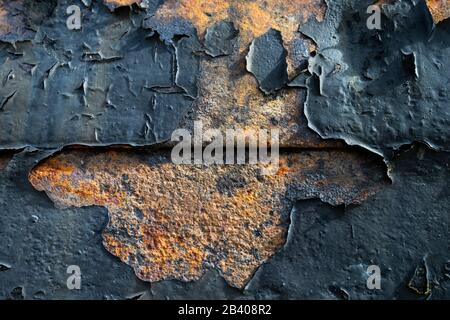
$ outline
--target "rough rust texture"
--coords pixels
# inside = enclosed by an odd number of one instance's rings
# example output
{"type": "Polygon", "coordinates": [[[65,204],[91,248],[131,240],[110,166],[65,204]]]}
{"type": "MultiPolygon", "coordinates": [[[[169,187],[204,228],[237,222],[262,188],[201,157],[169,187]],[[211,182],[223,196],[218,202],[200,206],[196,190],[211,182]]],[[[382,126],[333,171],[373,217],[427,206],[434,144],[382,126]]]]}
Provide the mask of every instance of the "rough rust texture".
{"type": "Polygon", "coordinates": [[[322,22],[326,9],[325,2],[321,0],[302,0],[286,1],[275,0],[265,1],[261,0],[251,1],[232,0],[228,1],[220,0],[189,0],[175,1],[171,0],[164,3],[158,10],[154,18],[157,21],[161,21],[165,24],[169,24],[173,20],[178,18],[185,19],[194,25],[200,37],[204,37],[206,30],[214,24],[223,20],[233,21],[240,34],[239,47],[240,53],[245,53],[253,40],[267,32],[271,27],[281,32],[286,47],[289,53],[288,66],[288,71],[291,76],[295,75],[299,66],[296,56],[299,42],[306,42],[307,49],[314,49],[313,43],[305,39],[298,31],[299,26],[312,18],[322,22]]]}
{"type": "Polygon", "coordinates": [[[173,165],[167,153],[120,151],[97,152],[82,150],[74,150],[58,155],[43,162],[32,171],[29,179],[35,188],[46,193],[60,207],[78,207],[95,205],[107,207],[110,214],[110,221],[103,234],[104,244],[107,250],[134,268],[138,278],[153,282],[166,279],[195,280],[200,278],[208,267],[217,268],[230,285],[241,288],[248,282],[257,268],[274,254],[285,242],[290,220],[289,214],[294,202],[299,199],[318,198],[333,205],[347,204],[360,202],[377,192],[385,183],[382,163],[357,152],[341,151],[304,152],[283,155],[280,162],[281,166],[277,175],[264,177],[259,174],[260,166],[218,166],[202,167],[173,165]]]}
{"type": "Polygon", "coordinates": [[[228,19],[234,21],[243,35],[243,40],[242,48],[246,47],[254,38],[260,36],[265,33],[268,29],[273,28],[281,31],[286,40],[292,40],[299,24],[306,21],[309,17],[314,16],[320,21],[324,15],[324,2],[320,0],[297,0],[291,1],[281,0],[264,0],[247,1],[231,0],[227,1],[223,0],[184,0],[178,1],[174,0],[170,0],[165,2],[163,6],[159,8],[156,17],[161,19],[184,18],[192,22],[198,31],[199,35],[203,36],[207,29],[216,22],[228,19]]]}
{"type": "Polygon", "coordinates": [[[248,130],[271,129],[280,129],[280,147],[320,148],[329,147],[339,147],[343,145],[336,141],[325,141],[309,129],[302,108],[297,107],[303,104],[305,97],[304,91],[296,89],[282,89],[277,96],[269,96],[262,93],[255,78],[245,71],[245,65],[233,66],[236,58],[230,57],[221,57],[202,61],[199,80],[200,94],[198,98],[194,103],[194,109],[192,113],[185,121],[184,127],[193,129],[193,120],[201,120],[205,128],[219,129],[223,132],[230,128],[244,128],[248,130]]]}
{"type": "Polygon", "coordinates": [[[143,1],[141,0],[104,0],[104,3],[108,4],[106,5],[111,5],[119,7],[122,6],[128,6],[136,3],[140,3],[143,1]]]}
{"type": "Polygon", "coordinates": [[[199,80],[199,98],[194,102],[193,111],[185,121],[184,126],[192,129],[193,120],[201,120],[206,128],[219,129],[224,132],[228,128],[242,127],[246,129],[280,129],[280,147],[298,147],[311,148],[338,147],[343,145],[335,141],[325,141],[309,130],[302,108],[297,107],[304,103],[305,97],[304,91],[294,88],[283,89],[276,95],[265,95],[259,88],[255,77],[246,71],[245,59],[251,42],[272,28],[280,31],[288,53],[288,71],[291,78],[298,74],[305,65],[310,51],[314,50],[314,44],[297,32],[299,26],[310,18],[321,21],[326,9],[323,1],[264,1],[243,2],[239,1],[195,1],[168,1],[158,9],[154,19],[166,25],[173,19],[179,18],[187,20],[195,26],[202,39],[208,28],[223,20],[232,21],[239,32],[238,39],[239,44],[234,53],[227,56],[211,59],[207,57],[201,60],[199,80]]]}
{"type": "Polygon", "coordinates": [[[427,5],[433,17],[434,23],[438,23],[450,17],[450,1],[446,0],[426,0],[427,5]]]}

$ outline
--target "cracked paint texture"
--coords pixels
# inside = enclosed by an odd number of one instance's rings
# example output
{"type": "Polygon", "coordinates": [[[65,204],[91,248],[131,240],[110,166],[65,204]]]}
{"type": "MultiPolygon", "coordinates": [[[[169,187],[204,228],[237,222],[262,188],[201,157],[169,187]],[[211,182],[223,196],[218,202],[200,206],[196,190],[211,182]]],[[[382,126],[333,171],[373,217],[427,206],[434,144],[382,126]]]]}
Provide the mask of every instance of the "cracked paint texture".
{"type": "MultiPolygon", "coordinates": [[[[399,205],[404,203],[408,213],[416,218],[420,226],[434,224],[439,235],[427,234],[428,228],[416,229],[420,249],[433,248],[439,265],[445,257],[445,231],[448,193],[445,188],[448,171],[448,148],[449,2],[440,0],[379,1],[383,10],[383,30],[366,30],[366,7],[375,1],[338,0],[250,1],[165,0],[45,1],[12,0],[0,2],[0,148],[17,150],[0,152],[0,206],[5,215],[0,217],[0,237],[6,245],[0,252],[0,259],[21,260],[21,265],[0,261],[0,297],[26,298],[26,288],[1,277],[21,269],[35,290],[32,297],[46,296],[45,290],[37,290],[35,274],[24,272],[34,262],[64,252],[81,261],[70,241],[91,243],[74,230],[79,226],[99,235],[106,250],[132,268],[139,279],[152,283],[152,295],[177,297],[176,289],[196,287],[196,296],[213,282],[223,285],[220,295],[236,297],[249,287],[255,298],[301,296],[315,286],[299,284],[301,279],[321,284],[320,297],[346,299],[353,294],[328,278],[327,266],[345,262],[345,278],[358,278],[346,258],[371,260],[374,256],[369,242],[360,240],[354,248],[359,227],[375,237],[381,234],[383,246],[415,265],[405,285],[417,295],[427,296],[436,291],[445,296],[445,282],[436,290],[429,281],[432,267],[424,257],[414,261],[415,249],[404,250],[406,236],[414,227],[407,216],[399,214],[399,205]],[[260,129],[280,129],[282,155],[278,174],[272,177],[260,176],[261,166],[174,166],[167,150],[134,147],[155,145],[170,148],[170,135],[177,127],[192,130],[195,120],[202,120],[205,129],[244,128],[244,132],[260,129]],[[83,27],[81,31],[65,30],[66,6],[75,3],[82,7],[83,27]],[[443,153],[419,152],[408,161],[395,162],[402,149],[414,142],[421,142],[443,153]],[[365,220],[357,221],[358,228],[344,223],[353,218],[343,212],[351,204],[361,204],[366,219],[375,219],[375,227],[366,226],[365,220]],[[33,245],[29,259],[24,246],[10,254],[13,241],[23,233],[33,245]],[[381,158],[368,151],[347,147],[343,140],[388,158],[391,187],[381,158]],[[72,145],[111,146],[107,149],[68,148],[51,157],[61,147],[72,145]],[[108,209],[107,227],[92,231],[92,224],[101,225],[101,208],[108,209]],[[77,224],[71,217],[39,219],[51,210],[51,214],[75,213],[77,224]],[[423,220],[428,211],[414,199],[423,199],[430,203],[430,221],[423,220]],[[331,229],[344,241],[321,237],[331,229]],[[317,259],[326,256],[328,263],[309,269],[317,259]],[[34,190],[44,191],[57,207],[49,209],[48,199],[34,190]],[[397,174],[408,186],[406,192],[395,180],[397,174]],[[264,64],[274,47],[280,53],[264,64]],[[50,238],[41,232],[53,227],[56,231],[50,238]],[[397,230],[379,226],[385,220],[397,230]],[[400,216],[405,227],[389,216],[400,216]],[[26,201],[13,201],[21,192],[26,201]],[[373,209],[371,199],[381,193],[373,209]],[[412,172],[420,183],[409,180],[412,172]],[[97,217],[83,215],[94,211],[97,217]],[[333,257],[336,246],[340,255],[333,257]]],[[[96,265],[116,265],[94,249],[96,265]]],[[[128,290],[132,280],[127,276],[119,283],[128,290]]],[[[55,279],[49,262],[44,276],[55,279]]]]}
{"type": "MultiPolygon", "coordinates": [[[[324,142],[310,132],[299,105],[304,102],[304,94],[295,89],[282,89],[277,96],[267,96],[262,93],[255,78],[246,72],[244,48],[271,28],[279,28],[288,52],[287,60],[289,73],[293,78],[305,65],[312,43],[295,30],[310,17],[314,15],[320,20],[324,10],[323,2],[300,1],[293,6],[277,2],[255,2],[261,12],[272,12],[264,20],[264,29],[256,29],[259,12],[252,18],[253,11],[244,10],[241,2],[197,3],[188,4],[202,10],[192,16],[178,17],[200,29],[196,16],[208,16],[208,6],[214,6],[219,13],[209,18],[203,28],[210,28],[225,17],[236,26],[238,46],[230,55],[211,60],[207,54],[200,54],[201,46],[194,31],[186,29],[188,38],[174,39],[176,27],[165,21],[160,24],[147,22],[166,16],[165,8],[175,3],[146,2],[145,6],[111,13],[98,3],[80,3],[83,17],[96,16],[96,20],[84,18],[82,31],[76,32],[55,27],[65,23],[67,2],[60,1],[36,5],[36,20],[32,35],[23,43],[18,34],[9,34],[17,44],[13,46],[7,42],[1,44],[0,59],[3,63],[0,72],[3,84],[0,90],[0,144],[6,148],[18,148],[26,146],[56,148],[71,144],[107,145],[114,144],[148,145],[169,141],[171,132],[178,127],[192,128],[192,120],[202,120],[207,128],[218,128],[223,131],[231,127],[243,127],[247,129],[272,128],[281,129],[281,145],[309,147],[336,146],[335,142],[324,142]],[[286,18],[274,19],[272,15],[281,15],[287,13],[286,18]],[[288,29],[280,19],[286,19],[291,22],[288,29]],[[153,31],[160,33],[150,37],[153,31]],[[34,123],[26,128],[25,123],[34,123]]],[[[28,2],[18,1],[21,5],[14,10],[10,9],[6,18],[27,17],[30,9],[28,2]]],[[[25,20],[4,23],[13,27],[29,29],[25,20]]]]}
{"type": "Polygon", "coordinates": [[[51,15],[56,2],[52,0],[48,1],[37,1],[15,0],[8,1],[0,1],[0,42],[19,42],[32,40],[36,34],[37,28],[44,20],[49,18],[51,15]]]}
{"type": "MultiPolygon", "coordinates": [[[[156,37],[151,36],[139,26],[146,12],[138,8],[112,13],[102,4],[95,3],[87,7],[80,5],[84,18],[82,30],[74,31],[64,27],[67,19],[66,9],[72,2],[60,1],[52,6],[52,18],[42,21],[31,41],[19,42],[14,45],[6,42],[0,43],[0,76],[2,83],[0,90],[0,146],[4,148],[21,148],[27,146],[56,149],[68,144],[83,144],[102,145],[117,144],[148,145],[168,140],[185,114],[191,108],[196,92],[198,63],[192,53],[196,45],[194,38],[185,38],[171,44],[165,44],[156,37]],[[96,17],[88,20],[88,14],[96,17]],[[130,10],[137,10],[133,15],[130,10]]],[[[27,12],[26,3],[19,13],[27,12]]]]}
{"type": "Polygon", "coordinates": [[[384,16],[381,30],[368,30],[366,26],[366,10],[371,1],[346,1],[329,3],[329,10],[323,24],[313,23],[302,26],[301,31],[316,41],[319,47],[318,54],[310,59],[309,70],[311,75],[307,81],[308,97],[305,106],[305,113],[308,119],[309,126],[324,138],[344,139],[348,144],[362,146],[372,151],[388,157],[402,146],[417,142],[422,142],[437,150],[449,150],[449,136],[450,112],[448,107],[450,82],[449,46],[450,40],[450,22],[446,20],[434,26],[431,17],[424,1],[405,0],[383,5],[384,16]]]}
{"type": "Polygon", "coordinates": [[[157,11],[155,15],[144,21],[144,26],[160,33],[163,39],[170,39],[174,34],[186,32],[191,33],[196,31],[203,43],[208,45],[204,39],[207,32],[225,21],[230,21],[237,30],[237,44],[229,54],[212,59],[207,56],[201,59],[199,78],[199,96],[193,104],[193,109],[181,124],[192,131],[194,119],[202,121],[205,127],[224,131],[229,128],[242,127],[249,130],[254,130],[271,128],[280,130],[280,146],[285,147],[296,147],[317,148],[342,146],[338,141],[325,141],[309,130],[302,108],[297,107],[305,102],[305,94],[300,90],[286,87],[278,91],[276,95],[267,95],[262,92],[255,77],[247,71],[245,58],[252,42],[266,33],[272,28],[280,31],[284,45],[287,49],[288,76],[293,78],[305,68],[310,51],[314,51],[314,44],[298,32],[298,27],[309,19],[322,19],[326,8],[323,1],[298,1],[294,3],[275,1],[255,1],[251,2],[229,1],[203,1],[185,2],[167,1],[157,11]]]}

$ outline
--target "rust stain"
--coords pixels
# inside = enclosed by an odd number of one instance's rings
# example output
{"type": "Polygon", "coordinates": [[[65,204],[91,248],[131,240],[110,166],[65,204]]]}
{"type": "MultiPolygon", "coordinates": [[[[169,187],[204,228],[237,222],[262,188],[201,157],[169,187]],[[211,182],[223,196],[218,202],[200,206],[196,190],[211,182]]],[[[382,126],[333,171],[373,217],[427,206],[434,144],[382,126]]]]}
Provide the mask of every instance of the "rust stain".
{"type": "MultiPolygon", "coordinates": [[[[326,8],[323,0],[268,1],[229,1],[183,0],[181,1],[167,1],[158,9],[156,16],[166,21],[172,18],[181,17],[191,21],[202,35],[213,24],[222,20],[232,20],[240,31],[240,50],[231,56],[213,59],[202,59],[201,73],[199,77],[200,95],[194,102],[194,118],[186,121],[202,120],[206,127],[223,130],[237,126],[251,130],[277,128],[281,130],[281,147],[302,147],[309,148],[338,147],[343,145],[335,141],[324,141],[310,131],[301,107],[304,102],[304,91],[297,89],[284,89],[276,97],[264,95],[258,87],[256,79],[246,71],[245,62],[246,51],[251,41],[273,27],[280,30],[289,53],[288,60],[289,73],[292,79],[300,71],[294,47],[298,41],[304,42],[305,47],[311,51],[314,47],[308,39],[303,39],[297,30],[310,16],[322,21],[326,8]]],[[[23,33],[26,28],[26,19],[22,15],[23,0],[17,0],[0,4],[0,34],[23,33]]],[[[104,0],[105,4],[115,7],[128,5],[142,2],[134,0],[104,0]]]]}
{"type": "Polygon", "coordinates": [[[240,33],[240,52],[244,53],[254,39],[262,35],[272,28],[281,32],[285,46],[289,53],[288,60],[289,75],[293,76],[298,66],[295,62],[294,47],[296,41],[305,41],[310,50],[314,50],[314,45],[298,33],[299,26],[312,17],[319,21],[323,20],[326,10],[325,0],[255,0],[251,1],[231,0],[168,0],[158,10],[154,18],[169,23],[171,19],[180,18],[188,20],[194,25],[201,39],[205,34],[207,29],[219,21],[228,20],[233,22],[240,33]]]}
{"type": "Polygon", "coordinates": [[[228,12],[230,8],[230,1],[218,0],[209,1],[207,0],[168,0],[158,10],[155,17],[162,20],[170,20],[174,18],[183,18],[189,20],[196,28],[199,35],[205,35],[206,29],[214,23],[228,18],[228,12]]]}
{"type": "Polygon", "coordinates": [[[142,0],[103,0],[105,4],[115,6],[113,7],[129,6],[133,4],[138,4],[142,2],[142,0]]]}
{"type": "Polygon", "coordinates": [[[386,184],[384,166],[380,161],[355,152],[345,151],[328,151],[300,152],[281,156],[279,173],[273,176],[260,176],[261,165],[229,166],[212,165],[207,167],[186,165],[178,166],[171,163],[169,152],[111,150],[102,152],[89,150],[70,150],[44,161],[31,171],[29,180],[36,189],[46,192],[58,207],[105,206],[110,214],[109,224],[102,235],[107,250],[132,267],[140,279],[152,282],[170,279],[189,281],[200,279],[206,268],[217,268],[229,284],[242,289],[248,283],[256,269],[285,244],[290,219],[289,214],[295,200],[316,197],[334,205],[360,202],[376,192],[386,184]]]}
{"type": "Polygon", "coordinates": [[[249,44],[253,39],[260,36],[271,28],[278,29],[286,40],[292,39],[300,24],[306,22],[311,16],[315,16],[321,22],[325,12],[325,5],[324,1],[318,0],[255,0],[251,1],[231,0],[168,0],[158,10],[156,17],[163,19],[167,19],[179,17],[191,21],[196,28],[200,36],[203,36],[208,28],[215,23],[224,20],[230,20],[234,22],[244,37],[242,40],[245,46],[249,44]]]}
{"type": "MultiPolygon", "coordinates": [[[[312,132],[308,127],[307,121],[303,114],[303,105],[305,98],[305,90],[285,88],[276,96],[269,96],[262,93],[254,76],[248,73],[243,65],[233,65],[239,57],[221,57],[202,61],[201,72],[199,79],[200,95],[194,103],[194,112],[191,120],[201,121],[206,129],[218,129],[224,132],[228,128],[241,127],[249,130],[270,129],[280,129],[280,146],[285,147],[318,148],[331,147],[343,147],[342,143],[336,141],[324,140],[312,132]]],[[[193,127],[192,121],[186,126],[193,127]]]]}
{"type": "Polygon", "coordinates": [[[0,33],[4,34],[7,33],[7,32],[9,28],[7,21],[7,12],[4,7],[4,5],[0,5],[0,33]]]}
{"type": "Polygon", "coordinates": [[[342,147],[342,143],[335,141],[324,141],[310,130],[302,111],[305,98],[305,90],[288,88],[282,90],[275,96],[267,96],[259,88],[255,77],[246,71],[245,58],[250,43],[269,29],[274,28],[281,31],[288,54],[288,72],[292,78],[305,68],[298,59],[295,47],[301,42],[309,53],[315,48],[311,41],[302,37],[298,30],[299,26],[311,17],[322,20],[326,10],[326,6],[323,0],[269,1],[196,1],[167,1],[158,9],[155,18],[167,23],[172,19],[183,18],[191,22],[197,28],[199,35],[203,37],[207,29],[215,23],[224,20],[232,21],[239,32],[239,50],[230,56],[208,59],[202,59],[199,80],[200,95],[194,103],[194,112],[184,126],[192,128],[193,120],[202,121],[206,129],[218,129],[222,131],[238,126],[249,130],[268,129],[280,129],[280,147],[298,147],[307,148],[342,147]]]}
{"type": "Polygon", "coordinates": [[[448,0],[426,0],[427,5],[433,17],[433,19],[436,24],[450,17],[450,1],[448,0]]]}

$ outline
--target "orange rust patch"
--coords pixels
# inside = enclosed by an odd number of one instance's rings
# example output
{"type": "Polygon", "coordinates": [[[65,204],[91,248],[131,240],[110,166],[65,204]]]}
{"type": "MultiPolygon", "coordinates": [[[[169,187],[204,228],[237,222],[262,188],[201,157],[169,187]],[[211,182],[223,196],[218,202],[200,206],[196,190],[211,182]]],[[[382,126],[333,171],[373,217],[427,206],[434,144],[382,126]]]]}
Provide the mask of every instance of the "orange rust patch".
{"type": "Polygon", "coordinates": [[[168,19],[176,17],[184,18],[192,22],[201,36],[205,34],[206,29],[213,24],[222,20],[228,19],[234,22],[246,40],[243,41],[248,44],[253,38],[258,37],[265,33],[269,28],[274,28],[282,32],[283,36],[286,40],[291,39],[301,23],[306,22],[310,16],[314,16],[321,22],[325,12],[325,5],[323,1],[319,0],[255,0],[251,1],[231,0],[168,0],[159,9],[156,16],[163,19],[168,19]]]}
{"type": "Polygon", "coordinates": [[[3,34],[7,33],[7,32],[9,28],[7,21],[7,13],[5,9],[1,5],[0,7],[0,33],[3,34]]]}
{"type": "Polygon", "coordinates": [[[436,24],[450,17],[450,1],[448,0],[426,0],[427,5],[433,17],[433,19],[436,24]]]}
{"type": "Polygon", "coordinates": [[[284,245],[290,220],[289,215],[293,202],[299,199],[316,197],[333,204],[359,202],[378,191],[385,183],[384,166],[377,161],[361,154],[344,151],[325,151],[295,153],[282,156],[278,175],[270,176],[260,176],[260,166],[179,166],[172,164],[168,153],[135,152],[125,151],[88,152],[81,150],[74,150],[56,156],[41,163],[30,174],[30,181],[36,189],[46,192],[59,207],[99,205],[108,208],[110,221],[103,235],[104,244],[108,251],[133,267],[138,277],[143,280],[152,282],[168,279],[190,281],[199,279],[208,267],[216,268],[231,285],[242,289],[250,279],[256,269],[284,245]]]}
{"type": "Polygon", "coordinates": [[[307,39],[303,39],[297,28],[311,16],[315,16],[317,20],[322,20],[325,13],[326,7],[323,0],[265,1],[260,0],[252,1],[214,1],[198,0],[190,1],[166,1],[158,10],[154,18],[164,23],[170,23],[171,19],[182,18],[192,22],[202,38],[207,28],[220,21],[225,20],[233,21],[239,32],[240,50],[230,56],[211,59],[202,59],[199,80],[200,93],[194,104],[193,118],[187,119],[187,128],[192,127],[192,120],[201,120],[206,129],[213,128],[223,131],[236,126],[251,130],[275,128],[280,129],[280,146],[285,147],[304,147],[321,148],[326,146],[337,147],[342,145],[334,141],[324,141],[317,135],[311,132],[302,113],[305,93],[298,89],[285,89],[275,96],[266,96],[259,88],[255,77],[246,71],[245,61],[246,51],[253,40],[266,32],[270,27],[282,31],[283,40],[288,52],[288,71],[291,79],[304,67],[295,52],[294,46],[298,45],[297,41],[302,41],[307,50],[314,50],[314,45],[307,39]]]}
{"type": "Polygon", "coordinates": [[[116,6],[118,7],[123,6],[128,6],[136,3],[138,4],[142,2],[142,0],[104,0],[104,3],[116,6]]]}
{"type": "Polygon", "coordinates": [[[293,46],[295,40],[306,40],[297,32],[300,25],[306,22],[309,18],[313,17],[319,21],[323,20],[326,10],[326,6],[324,0],[255,0],[251,1],[231,0],[168,0],[158,10],[155,16],[156,19],[169,22],[172,18],[183,18],[189,21],[195,26],[200,37],[203,37],[206,32],[207,28],[220,21],[227,20],[233,21],[240,34],[240,52],[244,53],[254,39],[264,34],[271,28],[275,29],[281,32],[285,45],[289,52],[288,61],[289,74],[294,76],[296,69],[293,46]]]}
{"type": "Polygon", "coordinates": [[[275,96],[269,96],[262,93],[254,76],[245,71],[245,65],[235,65],[238,57],[230,56],[203,60],[199,77],[200,94],[194,103],[194,111],[190,120],[186,125],[190,130],[193,125],[191,120],[201,120],[205,129],[220,129],[224,134],[226,129],[238,127],[250,130],[257,130],[280,129],[280,147],[320,148],[329,147],[343,147],[340,142],[322,139],[309,129],[306,118],[303,114],[303,107],[305,96],[305,91],[296,89],[283,89],[275,96]]]}

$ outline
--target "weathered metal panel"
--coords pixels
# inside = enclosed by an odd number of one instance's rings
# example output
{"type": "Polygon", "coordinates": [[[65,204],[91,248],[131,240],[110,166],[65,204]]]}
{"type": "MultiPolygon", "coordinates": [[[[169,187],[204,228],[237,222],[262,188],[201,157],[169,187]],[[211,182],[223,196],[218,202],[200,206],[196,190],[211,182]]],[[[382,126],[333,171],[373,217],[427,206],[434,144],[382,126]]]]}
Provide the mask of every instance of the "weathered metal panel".
{"type": "Polygon", "coordinates": [[[450,53],[450,25],[447,20],[435,26],[425,1],[397,1],[392,4],[383,6],[385,16],[381,30],[367,30],[365,16],[370,1],[358,1],[357,6],[351,2],[329,3],[329,10],[325,19],[326,24],[312,23],[301,28],[302,32],[315,40],[318,44],[318,54],[313,58],[309,68],[311,75],[307,82],[308,90],[308,99],[305,105],[305,110],[310,126],[324,138],[344,139],[348,144],[361,146],[378,153],[389,156],[394,150],[414,142],[422,142],[437,150],[449,150],[449,140],[450,111],[449,107],[450,71],[449,57],[450,53]]]}
{"type": "Polygon", "coordinates": [[[237,298],[252,299],[319,298],[325,299],[410,298],[449,298],[449,149],[449,1],[435,0],[376,1],[383,15],[381,30],[367,30],[367,8],[375,1],[271,0],[163,0],[47,1],[15,0],[0,3],[0,299],[94,298],[115,299],[237,298]],[[275,176],[261,175],[262,165],[175,165],[170,158],[171,133],[180,127],[193,131],[195,121],[201,121],[205,130],[242,128],[245,134],[261,129],[279,129],[282,152],[275,176]],[[67,266],[76,264],[83,270],[83,287],[79,292],[66,289],[67,266]],[[368,265],[382,266],[383,290],[371,291],[366,286],[368,265]],[[67,29],[68,6],[75,4],[82,10],[81,30],[67,29]]]}
{"type": "Polygon", "coordinates": [[[103,235],[106,249],[132,266],[141,279],[153,282],[168,279],[191,281],[200,279],[207,267],[218,269],[228,282],[235,287],[243,288],[258,267],[282,247],[286,239],[293,203],[300,199],[318,198],[334,206],[361,202],[381,189],[387,181],[383,172],[384,164],[376,159],[367,159],[364,155],[342,151],[292,153],[282,157],[282,165],[276,176],[263,177],[259,172],[260,166],[219,166],[201,167],[189,165],[183,166],[171,164],[170,153],[138,152],[105,152],[71,151],[43,162],[30,173],[30,181],[37,190],[46,191],[50,198],[60,207],[106,206],[110,214],[110,222],[103,235]]]}
{"type": "Polygon", "coordinates": [[[158,37],[139,27],[144,13],[131,14],[127,12],[112,14],[102,5],[97,4],[83,9],[83,15],[92,14],[96,19],[84,19],[82,29],[76,32],[64,27],[67,18],[66,9],[73,2],[61,1],[54,7],[52,19],[41,23],[32,41],[13,44],[2,44],[0,78],[4,80],[0,92],[2,99],[0,106],[0,146],[4,148],[19,148],[27,146],[56,149],[68,144],[84,144],[99,145],[120,144],[143,145],[168,140],[182,118],[191,107],[195,91],[197,61],[184,57],[194,50],[195,42],[182,39],[176,43],[164,44],[158,37]],[[165,93],[163,88],[175,88],[174,92],[165,93]],[[181,72],[183,76],[181,83],[176,83],[181,72]]]}

